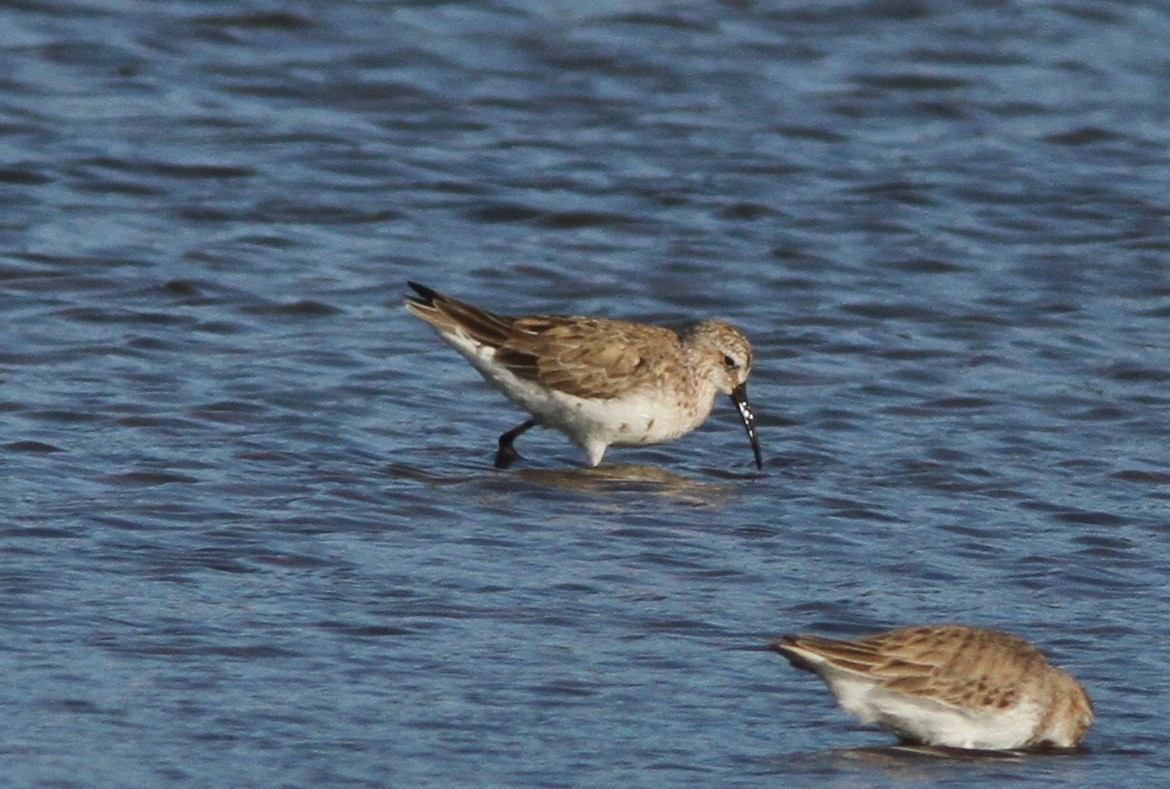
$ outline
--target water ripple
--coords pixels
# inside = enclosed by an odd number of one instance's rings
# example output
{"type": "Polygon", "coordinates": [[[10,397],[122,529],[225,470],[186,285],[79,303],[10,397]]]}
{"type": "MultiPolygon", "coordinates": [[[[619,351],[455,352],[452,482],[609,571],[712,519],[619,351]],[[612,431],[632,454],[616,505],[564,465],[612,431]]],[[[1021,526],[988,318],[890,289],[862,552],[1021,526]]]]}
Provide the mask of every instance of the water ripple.
{"type": "Polygon", "coordinates": [[[1070,3],[999,8],[919,2],[739,3],[360,3],[271,8],[238,1],[136,5],[51,0],[4,9],[0,184],[0,381],[4,708],[11,728],[5,778],[18,785],[618,785],[899,782],[1153,785],[1166,771],[1159,701],[1168,690],[1156,624],[1166,618],[1170,282],[1166,268],[1165,11],[1153,5],[1070,3]],[[724,399],[701,430],[669,445],[613,450],[607,465],[587,471],[563,436],[533,430],[517,469],[492,469],[496,437],[524,417],[400,306],[406,279],[421,280],[504,313],[578,313],[683,325],[713,315],[743,326],[756,348],[751,387],[767,461],[758,475],[724,399]],[[1034,640],[1089,686],[1100,716],[1086,752],[1067,759],[954,760],[893,750],[837,712],[814,679],[793,673],[763,647],[784,631],[852,635],[911,622],[957,620],[1014,630],[1034,640]]]}

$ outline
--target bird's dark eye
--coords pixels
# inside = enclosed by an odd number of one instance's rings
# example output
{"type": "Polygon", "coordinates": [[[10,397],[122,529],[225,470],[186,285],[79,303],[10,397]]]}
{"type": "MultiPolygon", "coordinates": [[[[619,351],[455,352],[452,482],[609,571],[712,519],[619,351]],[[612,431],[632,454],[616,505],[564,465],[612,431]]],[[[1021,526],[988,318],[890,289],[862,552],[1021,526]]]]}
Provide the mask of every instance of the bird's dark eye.
{"type": "Polygon", "coordinates": [[[723,362],[726,367],[735,369],[738,365],[735,359],[730,356],[725,354],[723,358],[723,362]]]}

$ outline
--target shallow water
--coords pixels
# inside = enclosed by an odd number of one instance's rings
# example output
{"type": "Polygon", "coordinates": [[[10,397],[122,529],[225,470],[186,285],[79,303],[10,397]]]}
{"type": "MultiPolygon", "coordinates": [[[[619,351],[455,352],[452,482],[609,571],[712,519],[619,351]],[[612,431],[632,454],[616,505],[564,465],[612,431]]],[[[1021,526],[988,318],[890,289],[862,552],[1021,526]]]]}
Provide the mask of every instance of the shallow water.
{"type": "Polygon", "coordinates": [[[745,3],[203,3],[19,2],[0,10],[0,207],[0,570],[1,772],[21,786],[704,786],[1010,782],[1014,785],[1152,784],[1165,774],[1170,548],[1170,266],[1170,104],[1164,99],[1170,16],[1145,4],[745,3]],[[758,359],[749,385],[767,460],[760,475],[730,402],[696,433],[668,446],[611,450],[602,469],[581,470],[578,452],[556,433],[531,431],[516,444],[526,459],[504,474],[490,468],[497,435],[524,418],[400,305],[408,277],[503,312],[570,312],[655,321],[674,326],[717,315],[749,333],[758,359]],[[956,620],[1024,634],[1088,686],[1099,713],[1084,754],[1058,758],[956,760],[907,755],[836,710],[821,684],[763,649],[768,639],[793,630],[852,635],[902,624],[956,620]]]}

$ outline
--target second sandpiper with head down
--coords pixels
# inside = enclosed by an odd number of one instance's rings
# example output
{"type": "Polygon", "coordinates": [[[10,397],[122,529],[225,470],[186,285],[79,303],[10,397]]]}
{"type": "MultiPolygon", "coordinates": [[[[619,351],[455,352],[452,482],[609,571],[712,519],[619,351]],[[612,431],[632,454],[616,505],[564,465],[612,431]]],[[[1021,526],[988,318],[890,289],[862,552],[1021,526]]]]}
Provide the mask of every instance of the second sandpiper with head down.
{"type": "Polygon", "coordinates": [[[462,355],[495,387],[533,416],[500,436],[495,467],[506,468],[519,456],[512,444],[524,431],[538,425],[558,429],[583,451],[589,466],[598,466],[610,445],[644,445],[672,441],[700,427],[711,412],[716,394],[727,394],[735,404],[750,440],[757,468],[762,468],[762,456],[754,418],[747,398],[746,383],[752,364],[751,344],[741,332],[722,321],[705,320],[681,335],[660,326],[608,319],[549,315],[510,317],[493,314],[410,281],[417,296],[408,296],[405,305],[462,355]]]}
{"type": "Polygon", "coordinates": [[[1078,747],[1094,719],[1093,705],[1083,687],[1065,672],[1051,665],[1037,648],[1020,637],[1000,631],[957,625],[927,625],[877,633],[850,642],[811,635],[788,635],[771,646],[795,667],[818,674],[845,709],[863,721],[893,730],[904,742],[952,749],[992,751],[1044,749],[1069,750],[1078,747]]]}

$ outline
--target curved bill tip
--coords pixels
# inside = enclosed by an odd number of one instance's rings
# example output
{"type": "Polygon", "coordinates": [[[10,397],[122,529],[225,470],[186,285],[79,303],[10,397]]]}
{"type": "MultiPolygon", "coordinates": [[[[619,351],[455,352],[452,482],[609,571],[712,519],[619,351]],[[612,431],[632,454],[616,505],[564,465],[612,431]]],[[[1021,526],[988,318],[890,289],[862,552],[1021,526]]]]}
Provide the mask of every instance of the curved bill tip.
{"type": "Polygon", "coordinates": [[[739,412],[749,438],[758,470],[763,470],[762,455],[754,417],[748,400],[745,382],[734,388],[730,395],[739,412]]]}

